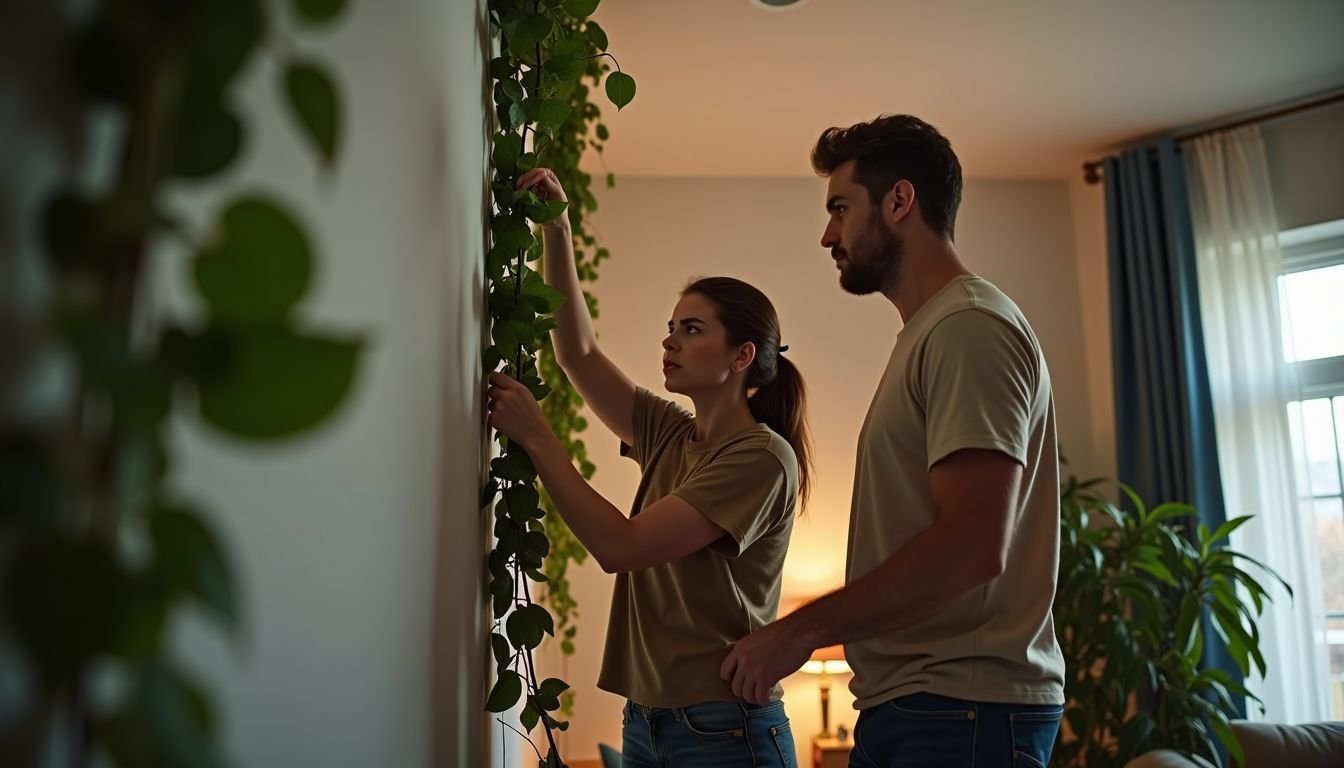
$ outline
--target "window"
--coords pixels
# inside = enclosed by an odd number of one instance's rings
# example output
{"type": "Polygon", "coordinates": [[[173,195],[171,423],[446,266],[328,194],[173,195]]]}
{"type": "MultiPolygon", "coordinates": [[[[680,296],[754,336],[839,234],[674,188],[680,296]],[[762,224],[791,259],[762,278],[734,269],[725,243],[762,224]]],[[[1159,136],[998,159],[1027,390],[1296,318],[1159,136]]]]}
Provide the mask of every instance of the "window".
{"type": "Polygon", "coordinates": [[[1313,522],[1320,552],[1330,663],[1330,692],[1334,719],[1344,719],[1344,220],[1282,232],[1279,237],[1284,256],[1284,272],[1278,279],[1285,358],[1295,366],[1303,399],[1287,404],[1295,456],[1300,515],[1313,522]]]}

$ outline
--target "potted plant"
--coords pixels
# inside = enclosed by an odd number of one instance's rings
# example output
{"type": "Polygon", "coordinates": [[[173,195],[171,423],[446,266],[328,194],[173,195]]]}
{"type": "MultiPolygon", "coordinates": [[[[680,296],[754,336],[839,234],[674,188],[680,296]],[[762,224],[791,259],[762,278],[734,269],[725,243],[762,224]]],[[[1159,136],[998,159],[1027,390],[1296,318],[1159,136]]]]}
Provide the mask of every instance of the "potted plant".
{"type": "Polygon", "coordinates": [[[1228,723],[1240,713],[1239,700],[1259,700],[1223,670],[1202,665],[1212,631],[1223,644],[1243,675],[1267,673],[1260,647],[1257,623],[1269,594],[1261,579],[1277,580],[1291,596],[1291,587],[1267,565],[1225,546],[1228,535],[1251,518],[1238,516],[1213,530],[1203,523],[1192,528],[1194,510],[1189,504],[1166,502],[1150,509],[1130,487],[1115,483],[1133,510],[1122,509],[1096,490],[1109,482],[1099,478],[1081,482],[1071,475],[1061,488],[1061,536],[1059,580],[1054,609],[1057,635],[1067,664],[1064,723],[1053,757],[1056,765],[1119,766],[1150,749],[1171,749],[1221,764],[1220,749],[1240,763],[1241,752],[1228,723]],[[1244,568],[1254,564],[1261,580],[1244,568]]]}

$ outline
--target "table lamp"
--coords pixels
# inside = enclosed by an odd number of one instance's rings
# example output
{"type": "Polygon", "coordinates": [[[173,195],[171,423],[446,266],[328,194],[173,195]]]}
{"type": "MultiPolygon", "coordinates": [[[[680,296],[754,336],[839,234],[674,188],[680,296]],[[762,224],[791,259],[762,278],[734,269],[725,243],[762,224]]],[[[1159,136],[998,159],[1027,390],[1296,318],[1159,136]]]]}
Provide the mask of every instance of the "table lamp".
{"type": "Polygon", "coordinates": [[[816,650],[801,668],[804,673],[821,675],[819,680],[822,726],[822,736],[833,736],[830,729],[829,716],[830,675],[850,673],[850,667],[844,659],[843,648],[840,644],[816,650]]]}

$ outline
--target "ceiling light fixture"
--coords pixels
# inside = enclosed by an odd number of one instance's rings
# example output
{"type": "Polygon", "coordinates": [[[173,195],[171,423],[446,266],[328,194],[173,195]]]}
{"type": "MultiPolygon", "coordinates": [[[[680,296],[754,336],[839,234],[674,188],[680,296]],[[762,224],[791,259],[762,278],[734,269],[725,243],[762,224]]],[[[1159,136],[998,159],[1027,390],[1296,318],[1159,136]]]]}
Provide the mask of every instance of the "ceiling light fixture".
{"type": "Polygon", "coordinates": [[[791,10],[806,3],[807,0],[749,0],[750,4],[760,9],[770,11],[778,11],[791,10]]]}

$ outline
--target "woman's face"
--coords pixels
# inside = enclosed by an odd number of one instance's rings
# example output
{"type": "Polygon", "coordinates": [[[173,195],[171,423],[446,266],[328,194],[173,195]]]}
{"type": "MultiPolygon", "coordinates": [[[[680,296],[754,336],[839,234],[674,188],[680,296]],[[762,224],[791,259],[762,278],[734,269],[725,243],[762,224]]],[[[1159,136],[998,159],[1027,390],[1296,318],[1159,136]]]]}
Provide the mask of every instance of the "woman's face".
{"type": "Polygon", "coordinates": [[[728,344],[726,330],[717,318],[713,303],[702,295],[689,293],[682,296],[674,308],[667,335],[662,342],[665,383],[667,391],[685,394],[726,386],[735,373],[743,371],[750,362],[754,347],[750,344],[735,346],[728,344]]]}

